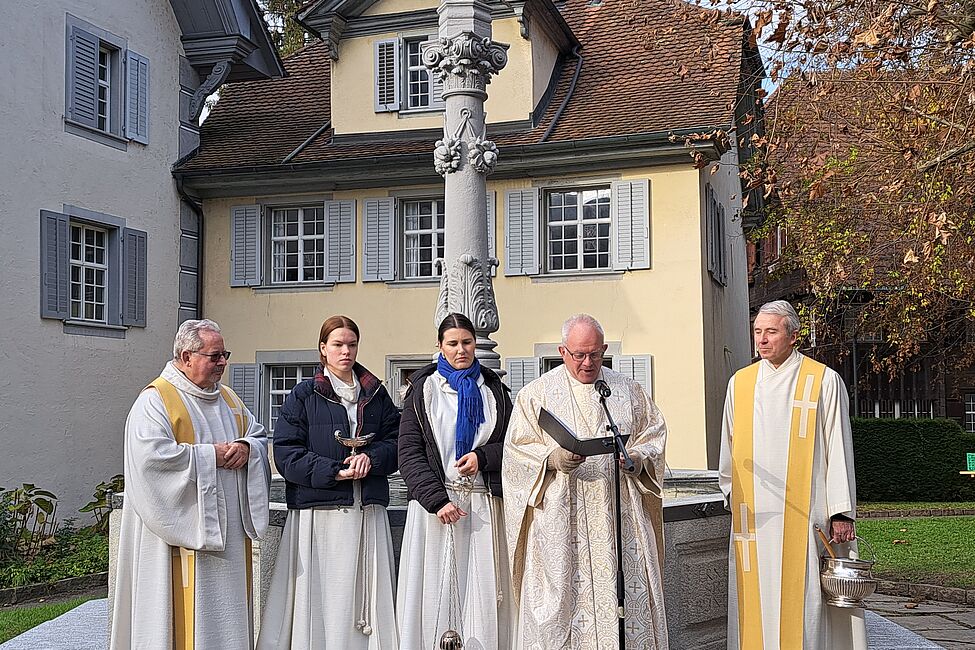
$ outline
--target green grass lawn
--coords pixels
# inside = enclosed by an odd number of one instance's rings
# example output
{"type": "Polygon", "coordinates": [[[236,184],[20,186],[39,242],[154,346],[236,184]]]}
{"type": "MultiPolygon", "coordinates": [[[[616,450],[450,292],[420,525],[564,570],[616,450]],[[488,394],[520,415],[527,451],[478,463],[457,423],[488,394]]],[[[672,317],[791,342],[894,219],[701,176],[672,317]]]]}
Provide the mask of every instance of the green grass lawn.
{"type": "MultiPolygon", "coordinates": [[[[857,532],[871,544],[877,553],[878,561],[873,570],[875,577],[883,579],[971,589],[975,587],[975,517],[928,517],[920,518],[863,519],[857,521],[857,532]]],[[[866,558],[870,557],[869,550],[865,544],[860,553],[866,558]]],[[[905,504],[914,507],[923,507],[919,504],[905,504]]]]}
{"type": "Polygon", "coordinates": [[[97,596],[83,596],[58,603],[40,604],[33,606],[15,606],[0,609],[0,644],[42,623],[58,616],[97,596]]]}
{"type": "Polygon", "coordinates": [[[893,510],[930,509],[968,509],[975,508],[975,502],[859,502],[857,506],[858,511],[875,510],[884,510],[888,511],[893,510]]]}

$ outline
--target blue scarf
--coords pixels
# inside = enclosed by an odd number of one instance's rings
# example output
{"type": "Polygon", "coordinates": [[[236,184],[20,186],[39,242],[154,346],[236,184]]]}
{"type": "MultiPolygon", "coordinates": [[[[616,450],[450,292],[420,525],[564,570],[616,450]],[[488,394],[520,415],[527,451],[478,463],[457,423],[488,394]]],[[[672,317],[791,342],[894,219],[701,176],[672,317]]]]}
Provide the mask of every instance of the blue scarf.
{"type": "Polygon", "coordinates": [[[476,358],[469,368],[458,370],[454,369],[441,353],[438,359],[438,371],[447,381],[451,388],[458,392],[458,402],[455,441],[455,458],[459,460],[463,456],[472,450],[475,434],[480,424],[485,422],[481,392],[477,384],[477,379],[481,373],[481,366],[476,358]]]}

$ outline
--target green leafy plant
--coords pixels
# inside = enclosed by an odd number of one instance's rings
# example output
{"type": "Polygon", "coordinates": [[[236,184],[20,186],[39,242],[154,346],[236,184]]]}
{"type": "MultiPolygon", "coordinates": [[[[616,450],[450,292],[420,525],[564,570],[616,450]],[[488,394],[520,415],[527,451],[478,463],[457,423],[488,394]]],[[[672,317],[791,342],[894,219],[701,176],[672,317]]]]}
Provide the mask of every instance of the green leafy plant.
{"type": "Polygon", "coordinates": [[[34,484],[26,483],[20,487],[5,491],[2,496],[6,511],[10,516],[10,539],[16,552],[28,561],[32,559],[45,547],[53,543],[56,529],[57,496],[51,492],[37,488],[34,484]]]}
{"type": "Polygon", "coordinates": [[[121,493],[124,489],[124,478],[122,474],[117,474],[106,482],[101,482],[96,486],[92,501],[81,508],[79,512],[86,513],[90,512],[94,513],[95,519],[94,529],[100,533],[107,533],[111,508],[110,498],[113,493],[121,493]]]}

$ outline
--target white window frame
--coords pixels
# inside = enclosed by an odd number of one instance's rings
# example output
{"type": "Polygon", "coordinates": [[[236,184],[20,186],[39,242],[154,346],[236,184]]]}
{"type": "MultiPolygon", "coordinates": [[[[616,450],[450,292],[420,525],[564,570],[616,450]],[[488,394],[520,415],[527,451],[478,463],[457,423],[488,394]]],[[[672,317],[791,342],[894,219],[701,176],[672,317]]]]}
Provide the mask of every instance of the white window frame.
{"type": "Polygon", "coordinates": [[[109,239],[112,234],[109,230],[72,220],[69,223],[70,236],[69,251],[69,269],[70,303],[69,312],[71,320],[107,324],[109,311],[108,297],[110,286],[110,257],[109,239]],[[88,238],[89,234],[95,241],[89,245],[88,238]],[[101,245],[96,242],[99,235],[101,239],[101,245]],[[75,234],[80,235],[76,242],[75,234]],[[74,255],[77,248],[78,256],[74,255]]]}
{"type": "Polygon", "coordinates": [[[965,414],[964,423],[965,431],[972,433],[975,433],[975,392],[970,393],[965,393],[965,414]]]}
{"type": "Polygon", "coordinates": [[[429,111],[435,109],[434,86],[434,80],[422,61],[422,44],[429,41],[428,36],[403,38],[403,78],[399,81],[402,85],[401,95],[403,104],[402,111],[429,111]],[[414,84],[421,85],[426,83],[426,92],[413,93],[414,84]],[[415,52],[410,51],[415,48],[415,52]],[[421,102],[425,100],[425,105],[421,102]]]}
{"type": "Polygon", "coordinates": [[[554,275],[563,274],[596,273],[613,271],[613,237],[612,190],[610,185],[587,186],[552,187],[543,189],[541,198],[543,230],[542,242],[545,273],[554,275]],[[552,208],[561,208],[564,215],[565,202],[560,206],[551,205],[551,196],[556,195],[570,195],[576,193],[576,218],[572,221],[549,221],[552,208]],[[558,242],[562,245],[561,253],[552,253],[556,243],[551,236],[551,228],[576,227],[575,240],[563,238],[558,242]],[[554,268],[554,256],[558,256],[563,260],[570,259],[564,248],[569,243],[574,243],[576,267],[572,268],[554,268]],[[585,220],[586,194],[597,193],[596,201],[597,218],[585,220]],[[586,239],[584,229],[588,225],[596,225],[596,251],[585,251],[586,239]],[[597,265],[599,256],[605,255],[606,262],[605,266],[584,267],[586,255],[597,255],[597,265]],[[606,240],[606,251],[598,250],[599,240],[606,240]],[[599,217],[598,212],[603,205],[607,213],[607,217],[599,217]],[[599,233],[600,225],[605,225],[605,235],[599,233]],[[604,192],[606,197],[598,195],[604,192]]]}
{"type": "Polygon", "coordinates": [[[443,256],[442,246],[438,243],[445,237],[445,228],[437,228],[437,222],[438,216],[445,220],[445,199],[441,197],[400,197],[396,203],[397,236],[399,243],[399,249],[401,253],[399,266],[400,278],[409,281],[420,281],[440,278],[441,272],[435,261],[443,256]],[[407,219],[411,217],[421,217],[425,215],[407,215],[407,204],[419,204],[431,203],[431,228],[407,228],[407,219]],[[412,237],[419,238],[427,235],[431,236],[431,245],[427,247],[418,246],[413,249],[408,245],[408,238],[412,237]],[[430,264],[431,271],[429,275],[419,274],[419,266],[430,264]],[[431,260],[427,261],[420,260],[421,253],[429,248],[431,255],[431,260]],[[410,259],[410,251],[415,249],[417,253],[415,261],[410,259]],[[437,206],[444,208],[442,213],[437,212],[437,206]],[[411,266],[415,267],[415,271],[411,273],[411,266]]]}
{"type": "Polygon", "coordinates": [[[264,365],[264,373],[267,378],[268,389],[264,395],[267,412],[267,424],[268,436],[272,439],[278,413],[286,398],[298,383],[307,379],[314,377],[318,364],[276,364],[264,365]],[[290,372],[289,376],[274,376],[277,371],[290,372]],[[276,382],[285,382],[280,386],[276,386],[276,382]],[[282,388],[286,383],[286,387],[282,388]]]}
{"type": "Polygon", "coordinates": [[[386,356],[386,388],[394,403],[398,408],[402,408],[407,384],[401,380],[404,371],[415,371],[431,363],[434,359],[434,354],[400,354],[386,356]]]}
{"type": "Polygon", "coordinates": [[[268,223],[270,244],[268,254],[271,285],[288,285],[309,283],[320,284],[324,282],[326,267],[325,213],[323,204],[322,205],[270,206],[268,212],[268,223]],[[276,220],[279,213],[286,213],[296,210],[296,233],[292,235],[286,232],[287,222],[285,222],[285,234],[276,234],[276,220]],[[315,232],[309,235],[305,233],[306,211],[317,211],[315,232]],[[285,263],[283,267],[278,267],[278,258],[282,256],[285,262],[290,255],[297,255],[297,268],[293,269],[285,263]],[[297,242],[297,253],[291,253],[286,250],[288,242],[297,242]],[[316,255],[315,264],[309,266],[305,264],[305,255],[316,255]],[[297,279],[287,279],[287,273],[292,270],[297,270],[297,279]],[[282,254],[276,251],[278,244],[286,247],[282,254]],[[305,250],[308,243],[314,243],[312,250],[305,250]],[[317,269],[321,273],[319,278],[313,271],[317,269]],[[306,277],[310,269],[312,272],[311,277],[306,277]],[[321,264],[317,263],[320,255],[321,264]],[[315,249],[320,246],[320,250],[315,249]]]}

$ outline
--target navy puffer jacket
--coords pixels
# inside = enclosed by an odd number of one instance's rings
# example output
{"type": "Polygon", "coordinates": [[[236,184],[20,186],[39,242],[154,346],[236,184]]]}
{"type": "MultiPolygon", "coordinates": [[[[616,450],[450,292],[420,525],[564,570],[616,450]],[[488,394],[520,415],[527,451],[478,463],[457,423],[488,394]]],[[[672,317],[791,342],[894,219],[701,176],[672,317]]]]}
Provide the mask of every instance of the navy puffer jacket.
{"type": "MultiPolygon", "coordinates": [[[[277,469],[286,480],[286,499],[289,509],[302,509],[320,506],[352,506],[354,480],[336,480],[338,472],[346,467],[342,462],[351,451],[335,439],[334,431],[341,431],[343,436],[349,436],[350,423],[346,411],[320,366],[314,378],[299,383],[290,393],[283,404],[275,427],[273,443],[273,457],[277,469]]],[[[371,472],[361,481],[363,505],[379,504],[385,507],[389,502],[388,476],[397,470],[397,439],[400,416],[386,389],[376,377],[357,362],[352,369],[360,383],[358,407],[358,436],[376,432],[376,437],[359,451],[371,457],[371,472]]]]}

